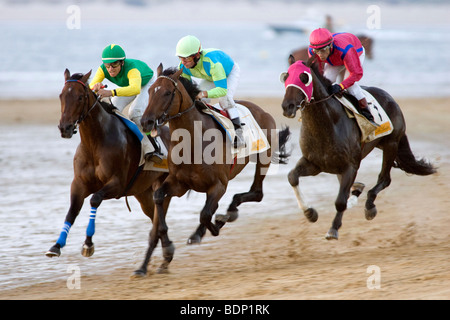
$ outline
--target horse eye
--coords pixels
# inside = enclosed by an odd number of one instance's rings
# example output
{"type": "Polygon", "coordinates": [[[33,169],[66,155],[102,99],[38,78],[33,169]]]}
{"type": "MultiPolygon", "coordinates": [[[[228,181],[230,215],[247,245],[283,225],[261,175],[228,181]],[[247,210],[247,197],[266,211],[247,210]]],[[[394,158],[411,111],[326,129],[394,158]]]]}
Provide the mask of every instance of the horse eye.
{"type": "Polygon", "coordinates": [[[168,97],[172,95],[172,92],[170,91],[166,91],[164,94],[164,96],[168,97]]]}
{"type": "Polygon", "coordinates": [[[80,101],[80,103],[83,99],[83,96],[81,95],[79,96],[78,97],[78,101],[80,101]]]}

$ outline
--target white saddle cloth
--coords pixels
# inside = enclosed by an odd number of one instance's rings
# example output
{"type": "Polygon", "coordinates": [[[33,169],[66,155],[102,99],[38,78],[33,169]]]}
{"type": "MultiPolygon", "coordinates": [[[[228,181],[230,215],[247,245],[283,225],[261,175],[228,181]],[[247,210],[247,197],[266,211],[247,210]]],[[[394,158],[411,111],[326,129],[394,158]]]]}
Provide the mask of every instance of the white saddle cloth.
{"type": "Polygon", "coordinates": [[[361,138],[361,142],[369,142],[387,135],[393,131],[393,125],[391,121],[384,110],[375,98],[367,91],[362,89],[368,103],[368,106],[371,113],[377,126],[373,125],[369,120],[358,112],[352,103],[344,97],[340,98],[336,97],[346,108],[347,114],[351,117],[355,118],[360,128],[362,133],[361,138]]]}
{"type": "MultiPolygon", "coordinates": [[[[236,104],[236,108],[238,109],[242,125],[244,140],[245,138],[246,148],[232,149],[232,153],[238,158],[243,158],[253,154],[263,152],[269,149],[270,145],[266,136],[247,107],[240,104],[236,104]]],[[[235,133],[234,126],[229,118],[226,117],[219,112],[217,112],[209,108],[206,108],[201,111],[210,115],[225,129],[232,146],[235,138],[235,133]]],[[[219,104],[217,104],[213,107],[220,110],[222,109],[219,104]]]]}

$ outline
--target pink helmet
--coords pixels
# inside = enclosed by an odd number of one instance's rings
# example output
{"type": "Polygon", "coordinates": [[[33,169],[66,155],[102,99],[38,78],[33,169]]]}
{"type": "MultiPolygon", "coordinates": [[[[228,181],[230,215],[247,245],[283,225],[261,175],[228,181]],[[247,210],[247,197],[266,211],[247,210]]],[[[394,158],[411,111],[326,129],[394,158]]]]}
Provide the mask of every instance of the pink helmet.
{"type": "Polygon", "coordinates": [[[310,41],[310,46],[314,49],[318,49],[327,46],[332,43],[333,39],[332,35],[330,31],[324,28],[318,28],[312,32],[309,39],[310,41]]]}

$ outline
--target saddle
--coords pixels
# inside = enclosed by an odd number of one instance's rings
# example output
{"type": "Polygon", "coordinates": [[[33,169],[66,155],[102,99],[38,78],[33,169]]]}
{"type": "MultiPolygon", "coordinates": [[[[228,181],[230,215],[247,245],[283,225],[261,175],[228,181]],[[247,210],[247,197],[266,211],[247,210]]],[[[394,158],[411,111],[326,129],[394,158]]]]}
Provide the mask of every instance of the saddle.
{"type": "Polygon", "coordinates": [[[368,108],[374,118],[376,125],[371,122],[359,112],[359,105],[357,99],[353,96],[347,93],[345,93],[342,97],[334,96],[344,105],[347,115],[351,118],[355,118],[358,125],[361,131],[361,142],[366,143],[390,134],[394,128],[392,123],[385,111],[374,97],[370,93],[363,89],[362,90],[368,103],[368,108]]]}
{"type": "MultiPolygon", "coordinates": [[[[238,111],[242,125],[243,135],[246,143],[245,147],[237,149],[231,147],[232,154],[238,158],[244,158],[252,154],[264,152],[270,148],[270,144],[266,136],[253,116],[247,107],[240,104],[235,104],[238,111]]],[[[234,126],[230,119],[227,111],[221,108],[221,107],[218,103],[214,105],[210,105],[203,102],[196,102],[196,105],[200,111],[212,117],[224,131],[232,146],[235,138],[235,131],[234,126]]]]}
{"type": "MultiPolygon", "coordinates": [[[[141,153],[139,165],[140,166],[144,165],[143,171],[148,171],[146,170],[152,171],[169,172],[167,156],[168,156],[168,151],[164,143],[161,138],[158,136],[154,138],[158,143],[161,149],[161,152],[164,156],[162,162],[158,164],[152,161],[145,161],[144,156],[143,148],[141,145],[141,153]]],[[[141,141],[148,138],[138,127],[135,123],[122,114],[117,108],[112,109],[114,115],[118,117],[133,133],[137,138],[141,141]]]]}

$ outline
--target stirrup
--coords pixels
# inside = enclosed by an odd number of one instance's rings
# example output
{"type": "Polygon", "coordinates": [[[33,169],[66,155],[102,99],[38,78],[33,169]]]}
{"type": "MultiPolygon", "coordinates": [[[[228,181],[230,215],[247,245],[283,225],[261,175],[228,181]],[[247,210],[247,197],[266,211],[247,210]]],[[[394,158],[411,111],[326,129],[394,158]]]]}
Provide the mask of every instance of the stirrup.
{"type": "Polygon", "coordinates": [[[144,155],[144,159],[147,161],[150,161],[155,163],[158,164],[162,163],[163,159],[163,155],[160,153],[156,151],[152,152],[151,152],[144,155]]]}
{"type": "Polygon", "coordinates": [[[243,135],[243,131],[240,127],[239,129],[236,129],[235,131],[234,148],[236,149],[241,148],[245,148],[246,146],[245,139],[244,141],[243,135]]]}
{"type": "Polygon", "coordinates": [[[376,125],[378,125],[375,122],[374,118],[370,111],[369,112],[368,108],[361,108],[361,114],[368,120],[372,123],[376,125]]]}

